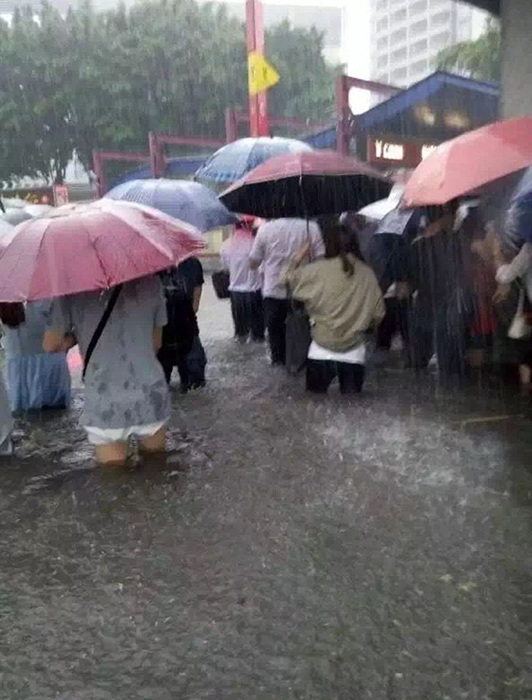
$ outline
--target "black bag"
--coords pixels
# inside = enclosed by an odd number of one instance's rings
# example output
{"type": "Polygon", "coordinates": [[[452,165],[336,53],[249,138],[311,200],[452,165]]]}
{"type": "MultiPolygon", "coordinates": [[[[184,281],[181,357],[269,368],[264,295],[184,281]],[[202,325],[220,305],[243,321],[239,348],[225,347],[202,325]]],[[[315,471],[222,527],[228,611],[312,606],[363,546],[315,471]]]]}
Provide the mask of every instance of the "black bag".
{"type": "Polygon", "coordinates": [[[213,285],[216,295],[219,299],[226,299],[230,297],[229,286],[230,280],[228,271],[217,271],[212,274],[212,281],[213,285]]]}
{"type": "Polygon", "coordinates": [[[103,314],[93,335],[90,340],[85,354],[82,378],[84,380],[91,357],[106,326],[110,316],[115,306],[123,286],[122,284],[118,284],[113,290],[107,304],[103,314]]]}
{"type": "Polygon", "coordinates": [[[291,307],[286,320],[286,367],[288,372],[291,376],[295,376],[304,369],[307,359],[309,348],[312,341],[310,327],[310,320],[302,305],[292,301],[291,307]]]}

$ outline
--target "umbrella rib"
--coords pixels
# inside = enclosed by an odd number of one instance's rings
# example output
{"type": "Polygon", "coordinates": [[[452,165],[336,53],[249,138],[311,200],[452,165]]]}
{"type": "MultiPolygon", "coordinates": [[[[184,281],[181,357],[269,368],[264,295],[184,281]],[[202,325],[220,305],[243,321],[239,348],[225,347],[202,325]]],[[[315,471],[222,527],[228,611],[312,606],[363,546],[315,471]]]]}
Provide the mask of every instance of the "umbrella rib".
{"type": "MultiPolygon", "coordinates": [[[[35,260],[38,260],[42,249],[44,245],[44,239],[48,230],[48,225],[47,225],[41,237],[39,244],[39,246],[35,260]]],[[[28,284],[27,295],[29,297],[31,289],[33,285],[34,277],[37,271],[37,266],[35,266],[31,276],[28,284]]]]}

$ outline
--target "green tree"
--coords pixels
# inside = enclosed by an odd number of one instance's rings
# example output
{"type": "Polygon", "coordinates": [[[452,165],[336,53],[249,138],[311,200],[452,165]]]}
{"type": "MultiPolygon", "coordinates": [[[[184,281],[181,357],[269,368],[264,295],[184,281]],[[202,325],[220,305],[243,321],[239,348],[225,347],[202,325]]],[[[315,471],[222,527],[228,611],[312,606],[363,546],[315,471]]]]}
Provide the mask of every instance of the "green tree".
{"type": "Polygon", "coordinates": [[[499,24],[494,20],[488,20],[484,34],[476,40],[463,42],[442,51],[438,55],[436,63],[438,68],[461,74],[467,77],[496,82],[500,82],[501,58],[501,40],[499,24]]]}
{"type": "Polygon", "coordinates": [[[2,156],[0,164],[0,179],[9,180],[19,175],[38,176],[50,181],[62,182],[66,166],[73,150],[72,131],[69,121],[68,64],[69,59],[63,21],[59,13],[46,3],[43,3],[38,22],[29,8],[15,12],[10,28],[2,27],[0,45],[0,63],[2,73],[0,83],[0,152],[2,156]]]}
{"type": "MultiPolygon", "coordinates": [[[[126,10],[124,6],[105,12],[95,12],[90,0],[86,0],[63,17],[44,3],[36,21],[34,9],[17,12],[11,25],[0,25],[0,181],[23,175],[37,175],[60,182],[70,154],[75,149],[84,164],[89,167],[93,148],[145,150],[149,130],[186,135],[223,136],[225,107],[247,108],[247,57],[244,25],[227,13],[226,7],[216,4],[199,4],[194,0],[155,0],[140,2],[126,10]]],[[[322,36],[315,30],[295,29],[286,22],[266,33],[266,53],[281,75],[281,82],[269,93],[272,114],[312,119],[323,118],[333,109],[335,69],[327,65],[322,54],[322,36]]]]}
{"type": "Polygon", "coordinates": [[[341,71],[341,67],[330,67],[323,58],[323,36],[314,27],[309,30],[301,28],[294,28],[286,21],[267,31],[265,46],[266,54],[281,76],[281,80],[271,92],[269,103],[272,114],[294,116],[304,119],[317,120],[321,119],[326,120],[334,106],[334,79],[341,71]]]}

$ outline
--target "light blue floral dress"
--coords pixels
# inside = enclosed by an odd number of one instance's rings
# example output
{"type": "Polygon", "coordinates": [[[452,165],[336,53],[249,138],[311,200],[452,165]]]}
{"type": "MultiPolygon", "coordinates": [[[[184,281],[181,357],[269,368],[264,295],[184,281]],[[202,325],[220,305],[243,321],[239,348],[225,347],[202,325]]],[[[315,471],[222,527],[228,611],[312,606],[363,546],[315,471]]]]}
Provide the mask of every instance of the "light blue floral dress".
{"type": "Polygon", "coordinates": [[[30,302],[25,305],[25,322],[16,328],[3,327],[6,356],[6,371],[9,399],[12,411],[39,410],[45,408],[66,408],[70,404],[71,394],[71,381],[65,353],[46,354],[42,347],[44,333],[53,302],[47,301],[30,302]]]}

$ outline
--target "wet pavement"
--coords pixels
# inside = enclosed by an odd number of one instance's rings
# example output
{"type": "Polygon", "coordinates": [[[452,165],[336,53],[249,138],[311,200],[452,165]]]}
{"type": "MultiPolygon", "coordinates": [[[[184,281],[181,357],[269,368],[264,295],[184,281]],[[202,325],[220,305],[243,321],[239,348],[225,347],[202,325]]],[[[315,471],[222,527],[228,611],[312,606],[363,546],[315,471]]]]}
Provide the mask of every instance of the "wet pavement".
{"type": "Polygon", "coordinates": [[[233,344],[228,303],[213,300],[209,284],[200,323],[210,361],[208,389],[183,398],[175,393],[169,456],[133,464],[127,472],[96,469],[76,420],[82,396],[69,414],[41,416],[18,422],[18,459],[0,462],[0,698],[8,700],[457,700],[529,700],[532,695],[532,400],[470,388],[460,393],[439,390],[433,377],[415,380],[408,372],[382,368],[372,371],[366,394],[354,401],[343,400],[334,388],[325,400],[306,397],[301,382],[268,367],[265,348],[233,344]]]}

